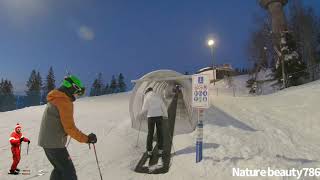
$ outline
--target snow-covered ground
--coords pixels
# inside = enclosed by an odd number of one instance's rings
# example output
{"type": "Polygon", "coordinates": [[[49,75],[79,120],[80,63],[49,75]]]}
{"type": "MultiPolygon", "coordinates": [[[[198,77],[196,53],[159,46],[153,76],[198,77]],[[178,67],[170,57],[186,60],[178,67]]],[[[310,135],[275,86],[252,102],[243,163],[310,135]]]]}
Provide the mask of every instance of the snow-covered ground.
{"type": "MultiPolygon", "coordinates": [[[[303,86],[290,88],[286,90],[273,94],[264,96],[248,97],[233,97],[226,95],[212,96],[214,108],[208,111],[207,118],[207,124],[213,124],[213,127],[207,127],[208,134],[205,141],[212,141],[223,146],[212,153],[213,159],[223,160],[216,164],[214,169],[215,173],[221,175],[221,179],[232,179],[226,177],[230,172],[231,167],[247,168],[254,169],[254,168],[267,169],[267,167],[282,169],[308,167],[319,168],[320,148],[319,135],[320,121],[319,123],[320,113],[317,106],[320,99],[320,80],[303,86]]],[[[283,179],[281,178],[271,177],[268,179],[283,179]]],[[[254,179],[264,179],[255,177],[254,179]]]]}
{"type": "MultiPolygon", "coordinates": [[[[320,113],[318,105],[320,101],[320,80],[302,86],[290,88],[270,95],[249,97],[233,97],[227,94],[219,93],[218,97],[213,90],[212,97],[212,107],[205,112],[204,141],[204,159],[200,164],[195,164],[195,144],[196,132],[189,134],[174,137],[174,148],[177,154],[173,157],[171,169],[167,174],[159,175],[138,174],[132,171],[145,149],[146,134],[141,132],[138,147],[136,146],[138,131],[131,129],[131,122],[128,110],[130,93],[93,97],[88,97],[80,99],[75,102],[75,117],[77,126],[86,133],[95,132],[99,138],[96,146],[104,179],[131,180],[157,179],[162,180],[184,180],[199,179],[212,180],[247,179],[295,179],[297,178],[267,177],[232,177],[232,168],[266,169],[267,167],[283,169],[309,167],[315,168],[320,167],[320,120],[320,113]]],[[[8,140],[11,132],[18,121],[22,124],[25,137],[31,138],[31,144],[28,157],[26,153],[26,144],[23,144],[22,151],[21,169],[31,169],[32,175],[39,170],[51,171],[52,167],[46,158],[42,149],[36,145],[42,114],[45,106],[37,106],[9,112],[0,113],[0,180],[26,179],[49,180],[50,173],[34,178],[25,175],[13,176],[6,175],[11,163],[11,154],[8,140]]],[[[88,150],[88,145],[76,143],[73,139],[68,148],[75,165],[79,180],[100,180],[93,150],[88,150]]]]}
{"type": "MultiPolygon", "coordinates": [[[[249,94],[249,92],[250,88],[247,88],[247,81],[253,77],[247,74],[246,75],[242,75],[231,77],[230,79],[226,78],[223,79],[217,82],[216,82],[215,86],[211,86],[212,93],[225,95],[241,97],[246,96],[254,96],[249,94]]],[[[281,88],[274,84],[278,81],[272,80],[272,70],[270,69],[265,69],[257,73],[257,79],[256,79],[259,83],[258,94],[261,95],[265,95],[274,93],[280,89],[281,88]]]]}

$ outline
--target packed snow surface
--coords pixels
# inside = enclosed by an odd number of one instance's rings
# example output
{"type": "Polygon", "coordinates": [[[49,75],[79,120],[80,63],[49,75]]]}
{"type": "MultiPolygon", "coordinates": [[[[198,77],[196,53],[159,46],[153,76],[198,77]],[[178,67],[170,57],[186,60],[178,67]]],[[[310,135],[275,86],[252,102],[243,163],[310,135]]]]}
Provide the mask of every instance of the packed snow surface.
{"type": "MultiPolygon", "coordinates": [[[[272,94],[261,96],[234,97],[223,93],[216,94],[212,87],[211,99],[212,107],[205,112],[204,119],[204,143],[203,162],[195,164],[195,146],[196,132],[185,135],[174,136],[174,148],[175,154],[172,158],[172,164],[168,173],[160,175],[139,174],[132,171],[145,150],[146,133],[141,132],[137,147],[138,131],[131,128],[131,122],[128,109],[130,93],[82,98],[75,102],[75,120],[78,128],[87,134],[93,132],[97,134],[98,140],[96,147],[104,179],[125,180],[142,180],[146,179],[169,180],[188,180],[195,179],[218,180],[241,179],[298,179],[294,177],[232,177],[233,168],[265,169],[269,167],[275,169],[284,169],[310,167],[315,168],[320,167],[320,113],[319,109],[320,95],[320,80],[303,86],[289,88],[272,94]]],[[[41,148],[37,144],[38,135],[41,119],[45,106],[35,106],[13,111],[0,113],[0,180],[28,179],[43,180],[49,180],[50,172],[38,177],[33,177],[40,170],[51,171],[52,167],[41,148]],[[22,124],[24,136],[31,139],[29,155],[26,154],[27,143],[22,145],[22,159],[18,168],[31,170],[31,175],[22,175],[14,176],[6,174],[12,162],[9,141],[9,136],[18,121],[22,124]]],[[[79,180],[100,180],[93,149],[89,150],[88,144],[81,144],[72,139],[68,149],[76,168],[79,180]]],[[[311,176],[303,179],[313,179],[311,176]]],[[[240,84],[245,82],[236,82],[240,84]]]]}

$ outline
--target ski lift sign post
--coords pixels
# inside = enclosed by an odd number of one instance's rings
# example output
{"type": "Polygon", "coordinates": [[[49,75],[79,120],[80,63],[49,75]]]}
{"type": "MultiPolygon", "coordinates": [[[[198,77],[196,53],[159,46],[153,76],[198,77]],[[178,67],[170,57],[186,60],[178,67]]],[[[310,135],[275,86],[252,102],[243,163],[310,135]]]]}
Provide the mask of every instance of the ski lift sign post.
{"type": "Polygon", "coordinates": [[[195,108],[199,108],[204,109],[209,108],[209,87],[210,83],[208,75],[193,75],[192,80],[192,106],[195,108]]]}
{"type": "Polygon", "coordinates": [[[205,109],[209,108],[210,104],[209,103],[209,87],[210,83],[208,75],[193,75],[192,78],[192,106],[193,108],[197,108],[198,114],[197,136],[196,143],[196,163],[200,162],[202,160],[203,144],[203,113],[204,109],[205,109]]]}

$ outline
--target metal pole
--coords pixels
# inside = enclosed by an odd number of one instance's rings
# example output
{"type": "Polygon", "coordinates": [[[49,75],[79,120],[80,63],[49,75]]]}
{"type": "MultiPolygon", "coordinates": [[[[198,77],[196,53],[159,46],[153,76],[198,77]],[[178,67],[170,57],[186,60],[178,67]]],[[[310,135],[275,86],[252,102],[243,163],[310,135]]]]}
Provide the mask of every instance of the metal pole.
{"type": "Polygon", "coordinates": [[[200,162],[201,160],[201,148],[200,133],[199,125],[200,123],[200,108],[197,108],[198,114],[198,119],[197,132],[198,130],[197,134],[196,147],[196,163],[200,162]]]}
{"type": "Polygon", "coordinates": [[[95,156],[98,168],[101,180],[103,180],[102,175],[99,164],[97,155],[96,151],[95,144],[93,144],[95,156]]]}
{"type": "Polygon", "coordinates": [[[197,108],[198,112],[198,124],[200,121],[200,108],[197,108]]]}
{"type": "Polygon", "coordinates": [[[213,81],[215,86],[215,77],[214,74],[215,76],[214,69],[215,71],[214,64],[214,48],[212,44],[211,48],[212,56],[212,63],[213,77],[213,81]]]}

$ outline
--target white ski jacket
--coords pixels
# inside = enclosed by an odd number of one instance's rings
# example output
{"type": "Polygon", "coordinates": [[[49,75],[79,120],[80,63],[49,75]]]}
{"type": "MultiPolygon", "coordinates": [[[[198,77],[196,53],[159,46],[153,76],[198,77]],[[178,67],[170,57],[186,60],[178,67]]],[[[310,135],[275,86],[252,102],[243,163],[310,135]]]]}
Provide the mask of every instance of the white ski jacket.
{"type": "Polygon", "coordinates": [[[167,108],[163,101],[161,97],[155,93],[151,91],[145,95],[143,104],[141,114],[147,112],[147,117],[156,117],[161,116],[165,118],[167,118],[168,117],[167,108]]]}

